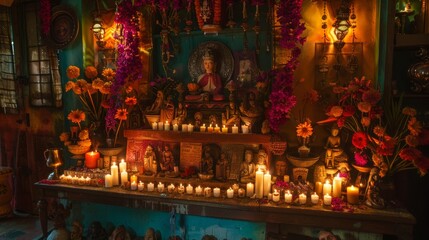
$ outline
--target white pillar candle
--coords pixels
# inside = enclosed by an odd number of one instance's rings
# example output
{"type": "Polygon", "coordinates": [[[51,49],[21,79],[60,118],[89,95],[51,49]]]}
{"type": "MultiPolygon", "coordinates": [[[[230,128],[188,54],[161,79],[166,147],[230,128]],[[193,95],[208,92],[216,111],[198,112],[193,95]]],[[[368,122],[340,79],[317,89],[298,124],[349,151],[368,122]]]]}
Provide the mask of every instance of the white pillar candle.
{"type": "Polygon", "coordinates": [[[359,188],[352,185],[352,186],[347,187],[347,202],[350,204],[358,204],[359,202],[359,188]]]}
{"type": "Polygon", "coordinates": [[[200,125],[200,132],[205,132],[206,131],[206,127],[204,123],[201,127],[200,125]]]}
{"type": "Polygon", "coordinates": [[[173,193],[175,189],[175,186],[172,182],[171,184],[167,186],[167,190],[169,193],[173,193]]]}
{"type": "Polygon", "coordinates": [[[315,189],[316,193],[320,196],[323,196],[323,186],[322,182],[319,181],[315,183],[315,189]]]}
{"type": "Polygon", "coordinates": [[[144,183],[140,181],[139,180],[138,187],[138,191],[143,191],[144,189],[144,183]]]}
{"type": "Polygon", "coordinates": [[[232,125],[232,132],[233,134],[237,134],[238,132],[238,126],[236,126],[235,123],[233,127],[232,125]]]}
{"type": "Polygon", "coordinates": [[[108,188],[112,187],[113,186],[112,175],[110,174],[106,174],[105,177],[105,187],[108,188]]]}
{"type": "Polygon", "coordinates": [[[248,197],[252,197],[254,194],[254,184],[250,182],[248,184],[247,182],[246,189],[246,196],[248,197]]]}
{"type": "Polygon", "coordinates": [[[163,122],[158,122],[158,130],[163,130],[164,129],[164,125],[163,122]]]}
{"type": "Polygon", "coordinates": [[[136,191],[138,187],[136,182],[134,180],[131,184],[131,190],[135,191],[135,189],[136,191]]]}
{"type": "Polygon", "coordinates": [[[219,133],[220,132],[220,128],[216,123],[214,130],[215,133],[219,133]]]}
{"type": "Polygon", "coordinates": [[[231,188],[227,189],[227,198],[233,198],[234,194],[234,190],[230,187],[231,188]]]}
{"type": "Polygon", "coordinates": [[[324,205],[331,205],[332,200],[332,196],[331,198],[330,194],[325,194],[323,198],[323,201],[324,205]]]}
{"type": "Polygon", "coordinates": [[[241,127],[243,135],[244,134],[250,133],[249,132],[249,127],[246,125],[242,125],[241,127]]]}
{"type": "Polygon", "coordinates": [[[211,197],[212,193],[212,189],[210,187],[206,187],[205,189],[204,187],[204,196],[207,197],[211,197]]]}
{"type": "Polygon", "coordinates": [[[323,186],[323,195],[329,194],[330,196],[332,193],[332,186],[329,182],[329,180],[326,180],[325,184],[323,186]]]}
{"type": "Polygon", "coordinates": [[[189,132],[193,132],[194,128],[195,127],[191,124],[188,124],[187,131],[189,132]]]}
{"type": "Polygon", "coordinates": [[[173,131],[178,131],[178,125],[176,122],[173,126],[173,131]]]}
{"type": "Polygon", "coordinates": [[[259,168],[256,173],[255,182],[255,190],[256,198],[261,199],[259,198],[263,198],[263,179],[264,175],[262,171],[259,168]]]}
{"type": "Polygon", "coordinates": [[[311,200],[312,204],[318,204],[319,201],[319,197],[315,191],[311,196],[311,200]]]}
{"type": "Polygon", "coordinates": [[[268,193],[272,192],[271,191],[271,176],[268,170],[264,175],[263,184],[263,194],[264,196],[268,196],[268,193]]]}
{"type": "Polygon", "coordinates": [[[273,194],[272,197],[273,202],[279,202],[280,200],[280,193],[276,190],[278,189],[275,189],[273,194]]]}
{"type": "Polygon", "coordinates": [[[191,184],[187,184],[189,185],[186,187],[186,193],[189,194],[193,194],[193,186],[191,184]]]}
{"type": "Polygon", "coordinates": [[[182,124],[182,132],[187,132],[188,130],[188,125],[186,124],[182,124]]]}
{"type": "Polygon", "coordinates": [[[203,190],[201,186],[200,185],[195,188],[195,192],[196,196],[201,196],[203,194],[203,190]]]}
{"type": "Polygon", "coordinates": [[[154,184],[151,182],[147,184],[147,190],[150,192],[154,191],[154,184]]]}
{"type": "Polygon", "coordinates": [[[153,122],[152,124],[152,128],[153,130],[157,130],[158,128],[158,123],[157,122],[153,122]]]}
{"type": "Polygon", "coordinates": [[[119,172],[127,171],[127,164],[124,159],[121,159],[121,162],[119,164],[119,172]]]}
{"type": "Polygon", "coordinates": [[[207,126],[207,131],[209,132],[213,132],[213,127],[211,123],[208,128],[207,126]]]}
{"type": "Polygon", "coordinates": [[[213,189],[213,196],[216,197],[220,197],[220,188],[217,187],[213,189]]]}
{"type": "Polygon", "coordinates": [[[287,203],[292,203],[292,195],[289,190],[287,190],[284,195],[285,201],[287,203]]]}
{"type": "Polygon", "coordinates": [[[128,173],[126,171],[122,171],[121,174],[121,184],[124,185],[128,182],[128,173]]]}
{"type": "Polygon", "coordinates": [[[228,133],[228,129],[224,124],[222,128],[222,133],[228,133]]]}
{"type": "Polygon", "coordinates": [[[170,124],[167,120],[164,125],[164,129],[165,131],[169,131],[170,129],[170,124]]]}
{"type": "Polygon", "coordinates": [[[113,162],[112,166],[111,167],[111,171],[113,186],[119,185],[119,178],[118,165],[117,167],[116,162],[113,162]]]}
{"type": "Polygon", "coordinates": [[[341,192],[342,180],[339,175],[338,173],[336,177],[334,177],[333,182],[333,187],[332,196],[335,197],[341,197],[341,192]]]}
{"type": "Polygon", "coordinates": [[[180,185],[178,187],[178,193],[183,194],[185,192],[185,188],[181,182],[180,185]]]}
{"type": "Polygon", "coordinates": [[[299,196],[299,204],[302,204],[300,205],[306,204],[307,198],[307,196],[303,193],[302,192],[299,196]]]}
{"type": "Polygon", "coordinates": [[[157,186],[158,193],[159,192],[164,192],[165,185],[163,183],[159,182],[157,186]]]}

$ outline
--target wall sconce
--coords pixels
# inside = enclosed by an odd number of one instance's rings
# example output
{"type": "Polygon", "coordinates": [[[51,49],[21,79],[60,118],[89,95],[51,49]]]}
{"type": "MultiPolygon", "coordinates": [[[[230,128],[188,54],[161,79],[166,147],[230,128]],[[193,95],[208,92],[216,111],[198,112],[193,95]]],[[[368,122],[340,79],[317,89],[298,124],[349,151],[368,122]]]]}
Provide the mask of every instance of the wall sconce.
{"type": "Polygon", "coordinates": [[[348,33],[351,26],[351,24],[349,21],[350,12],[351,0],[342,0],[340,6],[337,10],[336,15],[336,20],[333,25],[333,34],[334,34],[337,41],[333,42],[337,50],[341,51],[341,50],[344,46],[345,43],[343,41],[346,36],[348,33]]]}
{"type": "Polygon", "coordinates": [[[97,16],[96,18],[95,16],[93,27],[92,25],[91,29],[94,35],[97,40],[97,44],[100,48],[104,48],[106,43],[105,43],[104,39],[105,31],[104,27],[103,27],[101,18],[97,16]]]}

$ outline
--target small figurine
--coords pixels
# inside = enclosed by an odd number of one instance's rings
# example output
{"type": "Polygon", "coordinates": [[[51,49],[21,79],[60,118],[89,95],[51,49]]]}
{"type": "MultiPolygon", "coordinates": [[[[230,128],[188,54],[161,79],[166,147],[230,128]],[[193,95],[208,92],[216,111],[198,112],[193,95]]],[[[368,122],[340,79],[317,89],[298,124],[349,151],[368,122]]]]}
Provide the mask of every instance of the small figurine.
{"type": "Polygon", "coordinates": [[[154,228],[148,228],[146,231],[144,238],[144,240],[158,240],[157,235],[154,228]]]}
{"type": "Polygon", "coordinates": [[[201,112],[196,112],[194,115],[194,122],[195,120],[194,125],[197,129],[198,128],[201,126],[202,126],[202,120],[203,116],[201,112]]]}
{"type": "Polygon", "coordinates": [[[338,125],[334,124],[331,129],[331,135],[328,137],[327,142],[325,146],[326,151],[325,158],[325,164],[327,168],[335,168],[335,162],[342,162],[347,161],[347,157],[342,148],[341,147],[341,138],[339,135],[339,130],[338,125]]]}
{"type": "Polygon", "coordinates": [[[263,109],[258,104],[258,102],[256,98],[256,94],[253,92],[249,92],[246,97],[245,99],[240,106],[239,109],[242,115],[243,115],[250,118],[257,118],[261,117],[263,113],[263,109]]]}
{"type": "Polygon", "coordinates": [[[224,113],[222,113],[222,124],[226,126],[234,126],[232,125],[240,126],[240,114],[239,110],[236,106],[235,102],[234,101],[230,101],[229,104],[229,106],[227,106],[224,113]]]}
{"type": "Polygon", "coordinates": [[[83,231],[83,227],[81,223],[77,221],[74,221],[72,225],[72,230],[70,234],[70,239],[73,240],[81,240],[84,238],[82,237],[83,231]]]}
{"type": "Polygon", "coordinates": [[[174,118],[174,114],[175,108],[174,104],[172,100],[172,96],[170,95],[169,95],[162,105],[160,112],[160,120],[161,122],[165,122],[167,121],[171,123],[172,122],[174,118]]]}
{"type": "Polygon", "coordinates": [[[280,177],[280,179],[284,179],[282,178],[285,174],[286,176],[287,167],[287,163],[285,159],[278,159],[275,163],[275,175],[276,177],[280,177]]]}
{"type": "Polygon", "coordinates": [[[246,150],[245,151],[244,156],[244,160],[241,165],[240,168],[240,181],[243,183],[253,182],[255,177],[255,172],[256,167],[254,163],[253,162],[253,154],[252,150],[248,150],[250,149],[246,150]]]}
{"type": "Polygon", "coordinates": [[[205,174],[213,174],[214,172],[213,168],[214,162],[214,161],[213,157],[211,153],[211,149],[209,145],[207,145],[205,146],[203,151],[201,172],[205,174]]]}
{"type": "Polygon", "coordinates": [[[380,179],[379,178],[379,168],[375,167],[371,169],[365,193],[366,199],[365,203],[366,205],[377,209],[381,209],[385,207],[386,206],[385,201],[382,197],[380,193],[379,184],[380,179]]]}
{"type": "Polygon", "coordinates": [[[222,152],[219,159],[216,164],[216,179],[223,180],[227,178],[227,169],[228,161],[226,155],[226,153],[222,152]]]}
{"type": "Polygon", "coordinates": [[[179,102],[176,110],[174,120],[173,118],[172,124],[176,124],[180,126],[186,120],[187,114],[187,110],[185,104],[183,102],[179,102]]]}
{"type": "Polygon", "coordinates": [[[90,240],[104,240],[108,238],[107,234],[105,230],[102,226],[100,222],[96,221],[90,224],[89,232],[87,235],[87,239],[90,240]]]}
{"type": "Polygon", "coordinates": [[[160,163],[160,168],[162,172],[168,172],[166,173],[173,172],[174,170],[175,163],[174,160],[174,156],[168,144],[166,144],[165,146],[164,144],[164,149],[162,152],[162,157],[160,163]]]}
{"type": "Polygon", "coordinates": [[[109,238],[109,240],[131,240],[130,234],[127,231],[123,225],[120,225],[114,230],[109,238]]]}
{"type": "Polygon", "coordinates": [[[149,144],[146,148],[146,150],[144,156],[144,173],[147,175],[153,175],[157,173],[157,164],[156,155],[154,151],[153,152],[153,147],[150,145],[149,144]]]}
{"type": "Polygon", "coordinates": [[[160,114],[161,109],[164,103],[164,94],[162,91],[158,90],[157,93],[156,98],[152,105],[146,108],[146,114],[160,114]]]}
{"type": "Polygon", "coordinates": [[[257,156],[257,161],[256,168],[259,169],[265,173],[267,171],[268,155],[264,149],[259,149],[257,156]]]}

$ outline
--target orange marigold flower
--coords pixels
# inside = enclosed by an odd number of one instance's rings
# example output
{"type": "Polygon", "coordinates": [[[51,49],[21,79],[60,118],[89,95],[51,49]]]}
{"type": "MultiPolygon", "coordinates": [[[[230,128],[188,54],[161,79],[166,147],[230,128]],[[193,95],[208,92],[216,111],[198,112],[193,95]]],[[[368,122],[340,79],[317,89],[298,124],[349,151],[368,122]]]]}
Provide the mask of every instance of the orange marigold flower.
{"type": "Polygon", "coordinates": [[[296,128],[296,132],[298,137],[308,138],[309,137],[313,134],[313,128],[311,124],[311,123],[307,122],[300,123],[296,128]]]}
{"type": "Polygon", "coordinates": [[[130,85],[129,85],[125,88],[125,92],[128,94],[132,92],[133,91],[133,87],[130,85]]]}
{"type": "Polygon", "coordinates": [[[102,88],[104,84],[104,81],[102,79],[98,78],[94,79],[92,83],[92,87],[98,90],[102,88]]]}
{"type": "Polygon", "coordinates": [[[137,104],[137,100],[136,97],[126,97],[125,101],[125,105],[129,106],[133,106],[137,104]]]}
{"type": "Polygon", "coordinates": [[[367,113],[371,111],[371,104],[368,102],[359,102],[357,106],[360,111],[364,113],[367,113]]]}
{"type": "Polygon", "coordinates": [[[65,90],[67,92],[74,88],[75,84],[73,81],[69,81],[66,83],[65,90]]]}
{"type": "Polygon", "coordinates": [[[74,85],[73,90],[74,93],[78,95],[85,93],[88,89],[88,84],[86,80],[82,79],[78,79],[74,85]]]}
{"type": "Polygon", "coordinates": [[[114,70],[110,68],[107,68],[103,70],[102,74],[108,81],[112,81],[115,76],[115,74],[116,74],[114,70]]]}
{"type": "Polygon", "coordinates": [[[90,79],[93,79],[97,77],[98,73],[97,69],[93,66],[87,66],[85,69],[85,76],[90,79]]]}
{"type": "Polygon", "coordinates": [[[410,107],[404,107],[402,111],[403,114],[406,115],[410,116],[411,117],[415,117],[417,113],[415,109],[410,107]]]}
{"type": "Polygon", "coordinates": [[[405,139],[406,144],[412,147],[417,147],[419,145],[419,141],[418,137],[410,134],[406,136],[405,139]]]}
{"type": "Polygon", "coordinates": [[[412,135],[416,136],[420,135],[419,134],[422,130],[422,126],[420,122],[414,117],[411,117],[408,123],[408,129],[412,135]]]}
{"type": "Polygon", "coordinates": [[[79,132],[79,136],[78,136],[80,140],[85,140],[89,139],[89,131],[86,129],[83,130],[79,132]]]}
{"type": "Polygon", "coordinates": [[[117,109],[115,116],[115,119],[123,120],[127,120],[127,117],[128,113],[126,109],[124,108],[122,109],[117,109]]]}
{"type": "Polygon", "coordinates": [[[370,125],[371,121],[372,120],[368,117],[362,117],[361,119],[361,123],[364,127],[368,127],[370,125]]]}
{"type": "Polygon", "coordinates": [[[378,125],[374,127],[373,132],[376,136],[380,137],[384,135],[385,133],[385,128],[384,128],[381,126],[378,125]]]}
{"type": "Polygon", "coordinates": [[[330,111],[329,115],[338,118],[336,117],[340,117],[343,113],[343,108],[340,106],[333,106],[330,110],[330,111]]]}
{"type": "Polygon", "coordinates": [[[110,94],[110,92],[112,84],[111,82],[105,82],[101,88],[98,90],[103,94],[110,94]]]}
{"type": "Polygon", "coordinates": [[[68,117],[67,118],[74,123],[80,123],[80,122],[85,120],[86,116],[84,112],[80,110],[72,110],[68,115],[68,117]]]}
{"type": "Polygon", "coordinates": [[[92,85],[93,84],[88,84],[87,87],[88,87],[87,91],[88,91],[90,95],[91,93],[91,95],[97,92],[97,88],[96,90],[92,85]]]}
{"type": "Polygon", "coordinates": [[[75,78],[79,77],[80,73],[80,69],[77,67],[72,65],[68,67],[66,71],[66,74],[69,79],[77,79],[75,78]]]}

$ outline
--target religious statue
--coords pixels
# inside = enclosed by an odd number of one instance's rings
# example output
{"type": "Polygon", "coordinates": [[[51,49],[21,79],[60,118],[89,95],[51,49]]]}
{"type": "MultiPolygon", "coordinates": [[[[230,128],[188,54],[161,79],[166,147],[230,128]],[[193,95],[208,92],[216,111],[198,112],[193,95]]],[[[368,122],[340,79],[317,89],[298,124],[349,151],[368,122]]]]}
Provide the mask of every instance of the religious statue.
{"type": "Polygon", "coordinates": [[[331,134],[328,138],[325,147],[326,151],[325,158],[325,164],[327,168],[334,168],[336,164],[335,161],[340,162],[347,161],[347,157],[342,148],[341,147],[341,138],[339,135],[339,130],[338,125],[334,124],[331,129],[331,134]]]}
{"type": "Polygon", "coordinates": [[[164,94],[161,90],[157,91],[156,98],[152,105],[146,108],[146,114],[160,114],[161,109],[164,103],[164,94]]]}
{"type": "Polygon", "coordinates": [[[260,117],[263,113],[263,109],[258,104],[258,102],[256,98],[256,94],[253,92],[249,92],[239,108],[241,113],[245,116],[249,117],[250,118],[256,118],[260,117]]]}
{"type": "Polygon", "coordinates": [[[245,150],[244,156],[244,160],[241,165],[240,168],[240,180],[242,183],[253,182],[255,177],[255,172],[256,167],[253,161],[253,154],[252,150],[248,150],[245,150]]]}
{"type": "Polygon", "coordinates": [[[157,164],[156,155],[151,145],[147,145],[146,150],[144,156],[144,173],[147,175],[153,175],[157,173],[157,164]]]}
{"type": "Polygon", "coordinates": [[[222,113],[222,124],[226,126],[234,126],[232,125],[240,126],[240,113],[238,108],[237,107],[235,102],[234,101],[230,101],[229,104],[229,106],[227,106],[224,113],[222,113]]]}
{"type": "Polygon", "coordinates": [[[144,240],[157,240],[158,238],[156,232],[154,228],[148,228],[146,231],[145,235],[144,236],[144,240]]]}
{"type": "Polygon", "coordinates": [[[366,205],[374,208],[381,209],[385,207],[385,201],[382,197],[380,191],[379,184],[380,180],[379,173],[379,169],[375,167],[371,169],[370,174],[365,192],[366,199],[365,203],[366,205]]]}
{"type": "Polygon", "coordinates": [[[162,152],[162,157],[160,163],[160,168],[162,172],[173,172],[174,170],[175,163],[174,158],[174,156],[168,144],[167,143],[164,147],[164,149],[162,152]]]}
{"type": "Polygon", "coordinates": [[[91,240],[104,240],[108,238],[108,236],[105,230],[102,226],[100,222],[96,221],[95,221],[91,223],[88,234],[86,239],[91,240]]]}
{"type": "Polygon", "coordinates": [[[213,174],[214,172],[213,168],[214,162],[214,161],[213,157],[211,153],[211,149],[209,145],[205,145],[203,151],[201,173],[208,174],[213,174]]]}
{"type": "Polygon", "coordinates": [[[285,174],[286,176],[287,168],[287,163],[285,159],[278,159],[275,163],[275,171],[274,175],[278,177],[282,177],[279,179],[284,179],[282,178],[285,174]]]}
{"type": "Polygon", "coordinates": [[[175,109],[174,104],[172,100],[172,96],[171,95],[167,97],[167,98],[162,105],[160,112],[160,121],[163,122],[169,121],[170,123],[173,121],[174,115],[174,111],[175,109]]]}
{"type": "Polygon", "coordinates": [[[203,61],[204,73],[198,77],[198,84],[201,90],[210,94],[210,95],[214,101],[221,101],[225,99],[222,93],[223,87],[221,78],[219,74],[215,72],[216,70],[216,65],[215,56],[211,49],[207,49],[202,57],[203,61]]]}
{"type": "Polygon", "coordinates": [[[185,120],[187,116],[187,110],[185,104],[183,102],[179,102],[176,110],[175,113],[174,120],[173,118],[172,124],[176,124],[180,126],[185,120]]]}
{"type": "Polygon", "coordinates": [[[264,149],[259,149],[257,156],[257,161],[256,168],[264,172],[265,173],[267,171],[268,155],[264,149]]]}
{"type": "Polygon", "coordinates": [[[196,112],[194,115],[194,125],[197,129],[198,128],[203,125],[202,120],[203,116],[201,112],[196,112]]]}
{"type": "Polygon", "coordinates": [[[227,178],[228,177],[227,174],[228,163],[227,156],[225,152],[222,152],[219,159],[216,164],[216,179],[223,180],[227,178]]]}

